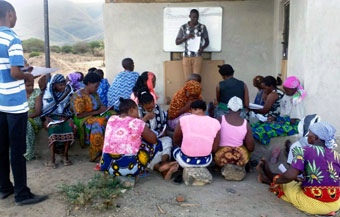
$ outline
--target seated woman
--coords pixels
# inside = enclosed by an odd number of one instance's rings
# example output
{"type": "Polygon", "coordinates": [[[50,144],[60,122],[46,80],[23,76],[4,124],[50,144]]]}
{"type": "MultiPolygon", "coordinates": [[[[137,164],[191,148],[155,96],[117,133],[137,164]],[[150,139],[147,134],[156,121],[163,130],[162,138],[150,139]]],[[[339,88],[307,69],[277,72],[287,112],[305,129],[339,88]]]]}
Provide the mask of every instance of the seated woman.
{"type": "Polygon", "coordinates": [[[206,103],[201,100],[196,100],[191,105],[191,114],[180,118],[179,122],[175,130],[174,135],[174,141],[175,145],[180,146],[173,151],[173,155],[175,159],[182,168],[191,167],[206,167],[213,161],[212,152],[216,151],[220,142],[220,130],[221,126],[219,122],[215,119],[205,115],[206,108],[206,103]]]}
{"type": "Polygon", "coordinates": [[[191,103],[199,99],[201,99],[201,89],[202,91],[201,84],[197,81],[193,80],[189,80],[191,81],[186,82],[184,87],[175,93],[171,101],[168,112],[168,125],[169,129],[173,131],[176,127],[181,117],[189,114],[190,107],[191,103]]]}
{"type": "MultiPolygon", "coordinates": [[[[219,82],[219,84],[216,88],[216,97],[218,104],[218,105],[215,111],[215,117],[219,117],[223,115],[228,113],[228,109],[227,105],[229,101],[232,97],[236,96],[241,99],[245,108],[249,108],[249,95],[247,85],[242,81],[235,78],[234,77],[234,70],[231,65],[227,64],[225,64],[221,66],[217,66],[219,67],[219,72],[223,80],[223,81],[219,82]]],[[[245,116],[245,111],[244,114],[241,116],[245,116]]]]}
{"type": "Polygon", "coordinates": [[[304,109],[303,100],[306,94],[299,81],[296,77],[292,76],[287,78],[283,85],[284,90],[285,94],[280,100],[280,105],[276,108],[278,108],[277,116],[270,116],[268,122],[262,123],[257,123],[252,126],[253,134],[254,138],[258,140],[263,144],[268,145],[272,137],[283,136],[290,136],[298,133],[298,124],[300,120],[304,117],[304,109]]]}
{"type": "Polygon", "coordinates": [[[282,84],[282,80],[278,76],[276,80],[273,76],[268,76],[262,79],[262,85],[264,88],[264,93],[266,96],[265,104],[264,104],[262,109],[260,109],[252,110],[256,113],[261,114],[266,117],[270,119],[276,119],[277,115],[278,117],[280,113],[280,103],[282,98],[284,94],[277,86],[279,86],[282,84]]]}
{"type": "Polygon", "coordinates": [[[264,77],[259,75],[259,76],[254,77],[253,82],[253,86],[258,89],[258,92],[255,98],[254,103],[254,104],[263,105],[264,105],[265,101],[265,96],[262,83],[264,77]]]}
{"type": "Polygon", "coordinates": [[[44,121],[43,125],[48,131],[48,144],[50,148],[51,152],[51,158],[50,162],[46,164],[47,167],[56,168],[55,157],[56,148],[63,147],[64,151],[64,166],[68,166],[73,164],[68,157],[68,150],[70,145],[74,140],[75,127],[73,123],[72,117],[72,113],[70,109],[70,99],[73,93],[72,88],[69,84],[66,84],[66,81],[63,75],[58,74],[54,74],[48,84],[43,96],[42,111],[41,117],[44,121]],[[54,123],[57,121],[58,123],[54,123]]]}
{"type": "Polygon", "coordinates": [[[133,91],[131,95],[131,99],[138,105],[138,94],[144,91],[149,91],[152,96],[153,96],[155,104],[157,104],[157,99],[159,98],[156,94],[154,90],[154,89],[156,85],[156,78],[153,72],[143,72],[138,78],[136,83],[133,89],[133,91]]]}
{"type": "Polygon", "coordinates": [[[130,99],[125,99],[121,98],[119,107],[120,115],[111,116],[107,124],[102,159],[100,165],[101,171],[112,176],[131,176],[136,177],[143,172],[154,157],[160,151],[162,151],[162,143],[157,141],[157,136],[147,127],[145,122],[138,118],[138,108],[134,101],[130,99]]]}
{"type": "Polygon", "coordinates": [[[293,159],[292,163],[286,172],[280,175],[275,174],[270,171],[268,163],[262,159],[256,168],[259,174],[258,180],[263,183],[271,185],[270,190],[280,198],[292,204],[301,211],[311,214],[326,215],[335,215],[335,212],[339,210],[340,206],[339,174],[340,170],[339,154],[333,149],[336,147],[335,140],[335,131],[334,127],[324,122],[319,122],[309,126],[308,143],[310,144],[303,147],[297,147],[293,149],[293,159]],[[302,182],[295,181],[300,173],[303,173],[305,178],[302,182]]]}
{"type": "Polygon", "coordinates": [[[90,146],[89,152],[91,161],[93,162],[100,158],[104,142],[104,138],[105,128],[107,121],[112,114],[115,114],[111,111],[107,111],[106,107],[102,105],[97,92],[101,80],[100,76],[95,73],[88,73],[84,79],[85,88],[79,90],[72,96],[71,103],[72,109],[74,113],[74,121],[77,127],[77,132],[80,137],[80,143],[81,147],[85,147],[85,144],[90,146]]]}
{"type": "Polygon", "coordinates": [[[230,99],[228,103],[229,113],[223,116],[218,119],[221,124],[221,138],[220,142],[219,147],[215,155],[214,159],[217,165],[221,167],[227,164],[233,164],[238,166],[243,167],[247,164],[250,158],[250,153],[254,151],[254,140],[252,134],[251,128],[248,122],[244,118],[240,117],[241,110],[243,109],[243,104],[241,99],[235,96],[230,99]]]}
{"type": "Polygon", "coordinates": [[[23,156],[28,160],[32,160],[35,156],[35,136],[42,127],[42,122],[40,118],[40,116],[42,109],[42,99],[41,90],[37,88],[34,88],[34,76],[32,75],[30,76],[25,78],[25,83],[27,99],[29,109],[28,114],[27,128],[26,137],[26,152],[23,156]]]}
{"type": "Polygon", "coordinates": [[[97,92],[98,92],[99,97],[101,102],[104,106],[106,106],[108,105],[108,101],[107,96],[108,90],[110,86],[110,85],[107,79],[105,77],[104,79],[104,74],[103,70],[99,69],[98,69],[94,72],[99,75],[101,79],[100,85],[97,92]]]}
{"type": "Polygon", "coordinates": [[[110,107],[114,106],[114,110],[118,111],[121,97],[125,99],[127,99],[131,97],[132,90],[139,76],[138,72],[134,72],[134,63],[132,59],[130,58],[126,58],[122,60],[122,66],[125,70],[121,72],[114,78],[113,82],[108,91],[107,98],[108,96],[108,106],[110,107]]]}
{"type": "Polygon", "coordinates": [[[165,132],[167,121],[167,117],[164,111],[159,105],[154,103],[154,98],[149,92],[145,91],[140,94],[138,98],[139,102],[139,117],[145,122],[147,127],[151,129],[158,137],[158,138],[162,143],[163,151],[158,152],[150,163],[148,167],[153,170],[156,170],[162,173],[165,179],[169,180],[173,172],[177,171],[178,166],[176,166],[176,163],[169,163],[170,158],[171,154],[172,144],[172,139],[166,135],[166,130],[165,132]]]}

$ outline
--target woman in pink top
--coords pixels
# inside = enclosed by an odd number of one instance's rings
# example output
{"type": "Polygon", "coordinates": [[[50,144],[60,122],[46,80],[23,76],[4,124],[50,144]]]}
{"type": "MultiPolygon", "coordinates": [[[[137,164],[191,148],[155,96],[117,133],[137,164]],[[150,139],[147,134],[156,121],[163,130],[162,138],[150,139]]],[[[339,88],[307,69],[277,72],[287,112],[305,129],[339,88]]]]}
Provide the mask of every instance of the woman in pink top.
{"type": "Polygon", "coordinates": [[[181,147],[176,148],[173,153],[174,157],[180,166],[184,168],[187,167],[207,167],[212,161],[212,155],[211,153],[216,151],[218,147],[220,140],[220,124],[217,120],[205,115],[206,107],[206,103],[200,100],[196,100],[191,105],[191,111],[192,115],[188,115],[180,118],[179,123],[176,128],[174,134],[174,139],[175,145],[179,145],[181,147]]]}
{"type": "Polygon", "coordinates": [[[230,99],[228,103],[229,113],[219,118],[221,125],[221,138],[218,150],[215,154],[214,160],[218,166],[223,166],[227,164],[232,164],[243,167],[248,163],[250,157],[249,153],[254,150],[254,140],[252,136],[252,132],[249,123],[244,119],[239,116],[243,107],[243,104],[241,99],[235,96],[230,99]]]}
{"type": "Polygon", "coordinates": [[[136,104],[130,99],[122,99],[121,97],[119,106],[120,116],[111,116],[107,124],[106,129],[105,136],[102,159],[100,165],[101,169],[104,173],[116,176],[137,176],[142,173],[157,152],[162,150],[162,144],[157,142],[156,135],[146,126],[143,120],[138,119],[138,109],[136,104]]]}

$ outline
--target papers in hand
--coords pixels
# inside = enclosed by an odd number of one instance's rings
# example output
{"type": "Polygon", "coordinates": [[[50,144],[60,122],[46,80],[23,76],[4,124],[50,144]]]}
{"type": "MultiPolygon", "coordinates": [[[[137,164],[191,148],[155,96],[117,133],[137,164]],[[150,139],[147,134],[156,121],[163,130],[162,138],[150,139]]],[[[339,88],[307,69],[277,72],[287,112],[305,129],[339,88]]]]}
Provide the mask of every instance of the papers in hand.
{"type": "Polygon", "coordinates": [[[192,38],[187,41],[187,45],[188,45],[187,47],[189,51],[194,52],[198,52],[199,48],[200,50],[201,37],[196,37],[192,38]]]}
{"type": "Polygon", "coordinates": [[[108,107],[104,112],[100,113],[100,117],[101,116],[107,112],[112,109],[112,107],[108,107]]]}
{"type": "Polygon", "coordinates": [[[47,74],[52,73],[58,70],[57,68],[52,68],[38,67],[34,66],[32,71],[31,73],[34,77],[47,74]]]}
{"type": "Polygon", "coordinates": [[[156,134],[157,138],[158,138],[162,137],[166,130],[166,125],[165,125],[160,133],[156,132],[158,131],[152,130],[152,132],[156,134]]]}
{"type": "Polygon", "coordinates": [[[47,127],[52,126],[50,125],[55,125],[61,123],[65,122],[63,121],[65,120],[55,120],[53,121],[48,123],[47,127]]]}
{"type": "Polygon", "coordinates": [[[285,173],[287,170],[283,164],[280,164],[278,167],[278,169],[282,172],[280,173],[285,173]]]}
{"type": "Polygon", "coordinates": [[[261,114],[256,114],[255,116],[262,122],[265,122],[269,119],[261,114]]]}
{"type": "Polygon", "coordinates": [[[252,109],[263,109],[263,106],[261,105],[250,103],[249,104],[249,108],[252,109]]]}

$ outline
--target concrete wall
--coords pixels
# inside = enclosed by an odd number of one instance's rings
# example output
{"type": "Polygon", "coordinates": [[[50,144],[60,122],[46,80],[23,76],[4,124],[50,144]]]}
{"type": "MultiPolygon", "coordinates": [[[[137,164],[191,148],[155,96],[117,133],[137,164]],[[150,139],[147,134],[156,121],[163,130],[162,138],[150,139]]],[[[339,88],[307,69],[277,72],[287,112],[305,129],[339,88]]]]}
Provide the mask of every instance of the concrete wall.
{"type": "Polygon", "coordinates": [[[243,80],[247,83],[252,100],[257,92],[252,86],[252,81],[253,77],[259,74],[266,75],[276,75],[275,64],[273,53],[273,38],[274,2],[271,0],[259,0],[257,1],[247,1],[184,3],[179,4],[173,3],[113,3],[104,5],[105,48],[107,76],[111,82],[115,75],[122,69],[120,63],[123,58],[130,57],[135,60],[136,71],[141,72],[148,70],[154,72],[157,77],[157,84],[156,91],[161,97],[160,102],[163,102],[164,83],[163,72],[163,62],[170,59],[170,53],[164,52],[162,47],[163,39],[163,9],[166,7],[191,7],[222,6],[224,11],[223,18],[223,24],[222,53],[213,53],[212,59],[217,60],[224,60],[232,65],[236,71],[235,77],[243,80]]]}
{"type": "Polygon", "coordinates": [[[338,137],[340,134],[340,115],[339,111],[340,105],[340,92],[339,88],[340,76],[340,30],[339,26],[340,20],[340,0],[316,0],[312,1],[291,1],[290,31],[288,65],[288,75],[297,75],[303,82],[308,95],[305,101],[305,105],[307,113],[316,113],[320,115],[324,121],[328,121],[338,129],[338,137]]]}

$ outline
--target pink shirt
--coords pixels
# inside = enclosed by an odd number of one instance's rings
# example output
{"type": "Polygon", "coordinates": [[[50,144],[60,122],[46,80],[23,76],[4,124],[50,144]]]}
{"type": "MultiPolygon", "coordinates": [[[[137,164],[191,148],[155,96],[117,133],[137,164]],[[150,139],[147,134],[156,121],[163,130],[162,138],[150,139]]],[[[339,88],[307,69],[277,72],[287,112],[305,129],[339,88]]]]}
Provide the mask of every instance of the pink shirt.
{"type": "Polygon", "coordinates": [[[222,116],[221,127],[221,136],[220,145],[218,146],[226,147],[224,146],[234,147],[238,147],[243,145],[245,137],[247,133],[247,123],[246,119],[241,126],[236,126],[229,124],[226,120],[224,115],[222,116]]]}
{"type": "Polygon", "coordinates": [[[181,151],[186,155],[190,157],[201,157],[211,155],[213,143],[216,136],[221,127],[219,121],[215,119],[208,116],[200,116],[192,114],[193,115],[188,115],[180,118],[180,124],[183,136],[182,144],[181,147],[181,151]]]}
{"type": "Polygon", "coordinates": [[[117,154],[136,154],[139,150],[141,143],[141,137],[145,126],[145,122],[139,119],[130,117],[126,117],[122,118],[117,115],[111,116],[107,124],[106,128],[104,144],[103,151],[104,153],[117,154]]]}

